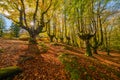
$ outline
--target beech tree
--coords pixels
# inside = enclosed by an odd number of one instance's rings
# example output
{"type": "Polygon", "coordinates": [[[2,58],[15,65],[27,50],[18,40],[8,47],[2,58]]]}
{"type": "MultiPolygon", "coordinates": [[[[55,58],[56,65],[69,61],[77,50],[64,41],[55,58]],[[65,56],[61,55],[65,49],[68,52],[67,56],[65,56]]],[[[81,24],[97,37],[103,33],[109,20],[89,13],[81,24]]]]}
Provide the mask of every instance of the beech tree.
{"type": "Polygon", "coordinates": [[[84,0],[86,1],[84,1],[82,0],[80,1],[77,3],[78,2],[74,3],[78,6],[75,6],[75,8],[77,15],[75,16],[77,16],[76,20],[77,18],[77,22],[78,26],[77,24],[78,30],[78,34],[79,38],[83,40],[85,43],[86,48],[86,52],[85,55],[90,56],[92,56],[91,47],[90,41],[92,37],[93,38],[96,32],[95,27],[91,20],[93,16],[92,13],[93,15],[93,11],[92,11],[94,7],[93,5],[93,1],[84,0]]]}
{"type": "Polygon", "coordinates": [[[45,26],[45,25],[48,21],[46,17],[47,13],[48,15],[49,10],[52,6],[52,4],[56,1],[50,0],[1,0],[0,3],[0,4],[2,7],[0,9],[1,9],[0,12],[6,17],[10,19],[19,25],[19,27],[20,27],[26,30],[26,32],[27,30],[30,36],[30,38],[29,42],[32,43],[36,43],[36,36],[40,33],[44,32],[43,29],[45,26]]]}
{"type": "Polygon", "coordinates": [[[55,25],[50,23],[52,22],[50,21],[47,26],[47,33],[50,39],[50,42],[53,42],[53,38],[55,37],[55,29],[54,31],[55,27],[54,29],[55,25]]]}

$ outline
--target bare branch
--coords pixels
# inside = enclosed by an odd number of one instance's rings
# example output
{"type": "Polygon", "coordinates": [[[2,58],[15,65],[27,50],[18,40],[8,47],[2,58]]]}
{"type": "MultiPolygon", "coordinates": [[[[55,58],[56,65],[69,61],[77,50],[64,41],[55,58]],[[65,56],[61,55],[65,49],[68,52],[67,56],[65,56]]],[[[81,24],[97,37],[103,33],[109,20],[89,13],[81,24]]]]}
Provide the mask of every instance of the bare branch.
{"type": "Polygon", "coordinates": [[[50,8],[52,4],[52,0],[50,0],[50,3],[48,7],[42,14],[44,15],[46,12],[47,14],[47,12],[50,8]]]}
{"type": "Polygon", "coordinates": [[[24,17],[24,21],[27,28],[28,26],[26,18],[25,8],[24,1],[22,0],[21,1],[23,9],[24,17]]]}
{"type": "Polygon", "coordinates": [[[36,1],[36,6],[35,11],[33,15],[33,21],[35,25],[35,23],[36,17],[38,9],[38,6],[39,0],[36,1]]]}

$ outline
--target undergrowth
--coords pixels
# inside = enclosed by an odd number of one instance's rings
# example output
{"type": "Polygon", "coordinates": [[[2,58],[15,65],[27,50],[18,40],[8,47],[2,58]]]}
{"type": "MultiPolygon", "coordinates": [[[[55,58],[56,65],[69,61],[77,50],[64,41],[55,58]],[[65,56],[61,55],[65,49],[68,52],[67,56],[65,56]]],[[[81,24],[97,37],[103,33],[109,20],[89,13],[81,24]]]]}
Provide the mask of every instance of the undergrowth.
{"type": "Polygon", "coordinates": [[[4,49],[0,48],[0,53],[3,53],[4,51],[4,49]]]}
{"type": "Polygon", "coordinates": [[[73,50],[73,47],[69,46],[64,46],[64,49],[69,50],[73,50]]]}
{"type": "Polygon", "coordinates": [[[51,45],[58,46],[60,46],[60,44],[56,42],[52,42],[54,43],[51,43],[51,45]]]}
{"type": "Polygon", "coordinates": [[[44,42],[41,42],[37,44],[42,47],[41,48],[41,49],[43,53],[47,52],[49,48],[49,47],[44,44],[44,42]]]}
{"type": "Polygon", "coordinates": [[[69,74],[71,80],[79,80],[80,78],[80,77],[79,73],[80,75],[78,61],[77,62],[77,57],[69,54],[70,53],[61,53],[63,54],[59,55],[59,59],[65,67],[66,72],[69,74]]]}

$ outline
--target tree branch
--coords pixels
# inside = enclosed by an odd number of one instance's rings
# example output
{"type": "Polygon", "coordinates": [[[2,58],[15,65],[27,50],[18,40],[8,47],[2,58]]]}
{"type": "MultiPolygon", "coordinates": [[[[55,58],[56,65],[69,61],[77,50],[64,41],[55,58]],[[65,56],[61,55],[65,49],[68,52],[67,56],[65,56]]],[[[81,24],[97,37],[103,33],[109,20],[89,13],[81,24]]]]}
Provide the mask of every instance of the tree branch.
{"type": "Polygon", "coordinates": [[[24,21],[27,28],[28,26],[26,18],[25,8],[24,1],[22,0],[21,1],[23,9],[24,17],[24,21]]]}
{"type": "Polygon", "coordinates": [[[38,9],[38,6],[39,0],[36,1],[36,6],[35,11],[33,15],[33,21],[35,25],[35,23],[36,17],[38,9]]]}
{"type": "Polygon", "coordinates": [[[50,0],[50,3],[48,7],[42,14],[44,15],[46,12],[47,14],[47,12],[50,8],[52,4],[52,0],[50,0]]]}

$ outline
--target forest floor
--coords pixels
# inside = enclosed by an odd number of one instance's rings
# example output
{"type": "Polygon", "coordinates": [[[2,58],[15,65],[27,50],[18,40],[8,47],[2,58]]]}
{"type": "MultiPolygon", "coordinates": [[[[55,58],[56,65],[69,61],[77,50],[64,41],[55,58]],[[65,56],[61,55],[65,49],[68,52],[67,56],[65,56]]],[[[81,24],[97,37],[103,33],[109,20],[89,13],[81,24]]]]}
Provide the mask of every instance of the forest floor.
{"type": "Polygon", "coordinates": [[[0,68],[2,68],[10,66],[19,66],[23,71],[22,73],[16,76],[15,76],[14,80],[70,80],[70,76],[74,75],[72,74],[68,74],[70,73],[66,72],[65,67],[59,59],[58,56],[63,53],[68,53],[77,57],[79,59],[77,59],[79,67],[79,69],[78,69],[80,73],[78,74],[82,77],[79,78],[79,80],[120,80],[120,53],[114,52],[110,53],[110,56],[109,56],[104,52],[99,51],[98,54],[94,54],[93,57],[86,57],[84,54],[85,50],[83,49],[75,48],[64,45],[56,45],[48,43],[45,43],[46,46],[47,44],[48,50],[47,52],[43,52],[39,54],[32,53],[28,52],[28,44],[26,41],[14,40],[0,39],[0,68]]]}

